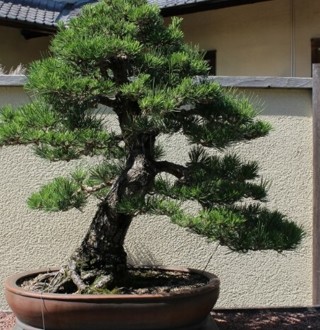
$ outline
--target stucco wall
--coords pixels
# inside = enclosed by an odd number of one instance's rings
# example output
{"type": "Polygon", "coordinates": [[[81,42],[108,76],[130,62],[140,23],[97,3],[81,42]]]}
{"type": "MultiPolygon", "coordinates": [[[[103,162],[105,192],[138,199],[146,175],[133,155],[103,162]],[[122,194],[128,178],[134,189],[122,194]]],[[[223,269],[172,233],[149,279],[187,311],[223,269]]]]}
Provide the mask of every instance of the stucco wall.
{"type": "MultiPolygon", "coordinates": [[[[219,307],[311,305],[312,301],[312,264],[311,255],[312,205],[312,143],[311,96],[309,91],[285,90],[254,90],[255,98],[259,104],[264,103],[264,110],[261,116],[273,124],[274,130],[269,136],[244,145],[239,145],[233,148],[245,158],[258,160],[261,167],[261,175],[272,183],[269,196],[269,207],[281,210],[298,223],[302,224],[309,234],[303,244],[297,251],[280,254],[273,252],[257,252],[246,254],[231,253],[225,247],[220,247],[169,223],[163,218],[142,218],[136,221],[131,229],[129,246],[135,261],[141,256],[158,264],[186,265],[203,269],[209,260],[207,269],[217,274],[221,279],[221,295],[218,303],[219,307]],[[144,229],[143,234],[143,241],[141,235],[141,225],[144,229]]],[[[186,145],[182,136],[166,140],[168,155],[171,159],[186,159],[186,145]]],[[[247,91],[250,95],[254,91],[247,91]]]]}
{"type": "MultiPolygon", "coordinates": [[[[126,245],[132,262],[168,265],[182,265],[204,269],[214,272],[221,278],[221,294],[218,307],[260,306],[311,305],[312,285],[311,235],[312,213],[312,146],[311,91],[307,90],[254,90],[253,101],[264,105],[262,116],[273,124],[274,130],[269,136],[244,145],[233,147],[244,157],[258,160],[261,166],[261,174],[271,182],[269,206],[280,210],[299,223],[303,224],[308,234],[302,245],[297,251],[280,254],[273,252],[257,252],[244,255],[233,253],[170,223],[166,218],[156,217],[140,217],[135,220],[128,234],[126,245]]],[[[67,163],[50,163],[35,157],[29,147],[3,147],[0,151],[0,226],[1,232],[0,257],[0,283],[10,274],[28,269],[60,265],[79,243],[94,213],[94,201],[83,212],[73,211],[65,213],[46,213],[28,210],[25,202],[30,193],[38,189],[42,183],[47,182],[52,178],[67,172],[78,165],[80,161],[74,161],[67,163]]],[[[186,160],[186,143],[183,137],[175,136],[170,138],[164,137],[168,158],[177,161],[186,160]]],[[[17,104],[24,102],[28,99],[21,88],[0,88],[0,105],[10,102],[17,104]]],[[[0,299],[0,310],[8,309],[2,293],[0,299]]],[[[83,158],[80,162],[85,165],[88,160],[83,158]]],[[[115,117],[109,116],[113,122],[115,117]]]]}
{"type": "Polygon", "coordinates": [[[209,50],[214,48],[217,52],[217,75],[239,75],[286,76],[311,76],[311,47],[310,40],[320,36],[320,2],[316,0],[274,0],[259,3],[197,13],[184,16],[183,27],[186,36],[186,40],[195,44],[199,44],[201,48],[209,50]]]}

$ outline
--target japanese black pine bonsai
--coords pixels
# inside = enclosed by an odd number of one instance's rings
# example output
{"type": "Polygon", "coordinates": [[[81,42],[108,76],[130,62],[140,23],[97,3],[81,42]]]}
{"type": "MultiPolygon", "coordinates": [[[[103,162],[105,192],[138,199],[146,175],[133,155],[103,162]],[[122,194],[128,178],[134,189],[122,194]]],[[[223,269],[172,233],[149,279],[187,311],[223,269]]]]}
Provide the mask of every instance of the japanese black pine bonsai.
{"type": "Polygon", "coordinates": [[[6,107],[1,110],[0,145],[33,144],[36,154],[51,161],[68,161],[85,156],[98,156],[103,159],[99,165],[89,169],[78,169],[68,177],[59,177],[30,196],[28,203],[31,208],[52,211],[66,211],[71,208],[83,208],[91,195],[100,199],[96,213],[81,244],[70,257],[68,262],[46,287],[49,292],[59,292],[70,282],[81,293],[93,292],[98,288],[113,288],[126,274],[128,269],[126,255],[123,245],[129,226],[136,215],[148,213],[166,215],[175,223],[237,251],[273,249],[279,251],[295,249],[303,237],[303,230],[277,211],[270,211],[263,206],[267,193],[267,183],[259,179],[257,162],[243,162],[237,155],[220,153],[233,144],[265,136],[270,130],[270,124],[256,119],[257,113],[248,100],[222,88],[207,78],[208,65],[198,48],[185,44],[180,27],[181,19],[173,18],[169,25],[165,27],[157,6],[150,6],[146,0],[105,0],[93,5],[84,7],[80,16],[66,26],[60,25],[59,30],[51,45],[49,58],[33,63],[29,71],[27,87],[34,101],[17,109],[6,107]],[[161,135],[183,134],[190,144],[189,159],[184,165],[165,160],[165,151],[158,140],[161,135]],[[119,131],[111,131],[107,118],[95,110],[102,106],[112,108],[120,127],[119,131]],[[197,215],[190,215],[181,207],[181,203],[189,200],[196,201],[202,209],[197,215]]]}

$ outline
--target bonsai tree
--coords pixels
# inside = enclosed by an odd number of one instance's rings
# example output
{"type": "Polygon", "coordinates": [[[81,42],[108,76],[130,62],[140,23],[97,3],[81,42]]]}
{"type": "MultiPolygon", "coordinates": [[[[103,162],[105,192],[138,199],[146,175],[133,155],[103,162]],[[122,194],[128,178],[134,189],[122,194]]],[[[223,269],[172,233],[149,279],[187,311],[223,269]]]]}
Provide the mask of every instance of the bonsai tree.
{"type": "Polygon", "coordinates": [[[91,195],[99,199],[95,216],[81,244],[70,257],[68,262],[46,285],[49,292],[60,292],[69,285],[76,287],[77,292],[86,293],[103,288],[111,289],[128,274],[127,257],[123,244],[130,224],[136,215],[148,213],[166,215],[175,223],[237,251],[273,249],[279,251],[295,249],[304,235],[303,230],[279,212],[266,209],[263,204],[267,196],[267,182],[259,179],[257,162],[243,161],[237,155],[221,153],[233,144],[266,136],[272,126],[256,118],[257,112],[246,98],[222,87],[208,79],[208,65],[198,48],[186,44],[180,27],[181,19],[175,18],[166,26],[161,18],[158,7],[149,5],[146,0],[104,0],[94,5],[85,6],[79,16],[69,22],[68,26],[61,24],[50,48],[50,57],[33,63],[29,70],[27,88],[32,96],[32,102],[17,109],[8,106],[1,109],[0,130],[0,145],[33,144],[36,154],[51,161],[68,161],[85,156],[99,156],[101,163],[90,168],[78,169],[68,177],[58,177],[29,197],[28,204],[31,208],[49,211],[66,211],[72,208],[82,209],[91,195]],[[190,144],[189,159],[184,165],[165,160],[165,150],[159,142],[159,136],[183,134],[190,144]],[[112,131],[108,116],[102,115],[101,106],[112,108],[120,129],[112,131]],[[190,215],[182,207],[182,203],[189,200],[197,202],[202,209],[195,215],[190,215]]]}

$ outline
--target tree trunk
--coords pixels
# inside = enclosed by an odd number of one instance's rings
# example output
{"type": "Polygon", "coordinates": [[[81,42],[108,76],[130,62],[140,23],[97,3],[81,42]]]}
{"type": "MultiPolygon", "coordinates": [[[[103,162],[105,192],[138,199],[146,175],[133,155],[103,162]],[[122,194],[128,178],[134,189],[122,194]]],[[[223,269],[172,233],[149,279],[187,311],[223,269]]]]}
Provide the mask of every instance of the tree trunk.
{"type": "Polygon", "coordinates": [[[141,135],[136,141],[135,145],[130,151],[130,155],[126,163],[126,167],[113,185],[105,200],[100,204],[87,233],[81,245],[72,255],[68,264],[63,271],[62,281],[56,281],[54,292],[61,290],[61,283],[65,284],[66,278],[71,279],[80,292],[87,292],[92,283],[98,288],[112,288],[126,275],[127,269],[127,256],[123,246],[126,235],[134,215],[121,213],[118,207],[120,202],[132,198],[144,198],[147,193],[153,185],[156,174],[152,152],[154,145],[154,137],[149,135],[141,135]]]}
{"type": "Polygon", "coordinates": [[[110,288],[115,284],[115,280],[124,276],[127,268],[127,262],[126,253],[123,246],[126,234],[132,220],[132,216],[118,213],[113,211],[108,202],[108,197],[107,200],[100,204],[87,233],[80,247],[72,255],[69,262],[69,267],[77,272],[82,278],[91,273],[95,276],[102,274],[108,276],[106,285],[110,288]]]}

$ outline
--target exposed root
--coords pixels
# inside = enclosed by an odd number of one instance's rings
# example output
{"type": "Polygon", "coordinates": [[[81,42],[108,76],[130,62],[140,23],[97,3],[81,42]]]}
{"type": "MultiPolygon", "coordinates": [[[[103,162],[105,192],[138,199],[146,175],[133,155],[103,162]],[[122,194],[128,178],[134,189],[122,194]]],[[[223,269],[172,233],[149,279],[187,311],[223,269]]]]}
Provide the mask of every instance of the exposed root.
{"type": "Polygon", "coordinates": [[[81,278],[80,274],[77,273],[76,268],[75,262],[71,261],[69,265],[69,271],[68,271],[70,278],[76,286],[78,289],[78,291],[79,293],[84,292],[86,291],[88,287],[81,278]]]}
{"type": "Polygon", "coordinates": [[[34,279],[33,280],[28,282],[30,286],[33,291],[42,291],[42,292],[46,291],[46,289],[48,285],[52,279],[53,278],[57,276],[58,272],[53,272],[55,273],[48,273],[42,274],[38,276],[34,279]]]}
{"type": "Polygon", "coordinates": [[[102,290],[108,291],[113,289],[114,279],[112,275],[102,271],[92,270],[88,272],[79,272],[76,268],[75,263],[69,263],[69,265],[63,267],[57,272],[50,272],[38,275],[38,276],[22,284],[23,287],[28,290],[37,292],[56,293],[81,293],[79,294],[88,293],[101,293],[102,290]]]}
{"type": "Polygon", "coordinates": [[[70,279],[67,275],[66,269],[64,268],[62,268],[52,279],[48,284],[47,289],[46,291],[49,292],[53,293],[57,293],[62,291],[66,285],[68,282],[69,284],[70,279]]]}
{"type": "Polygon", "coordinates": [[[95,282],[94,287],[100,289],[107,288],[108,286],[113,280],[111,275],[103,275],[99,277],[98,277],[95,282]]]}
{"type": "Polygon", "coordinates": [[[110,287],[110,282],[115,283],[112,275],[99,270],[92,270],[80,273],[73,271],[66,267],[64,267],[58,272],[42,274],[25,282],[21,283],[22,287],[29,291],[71,294],[75,293],[88,294],[166,294],[169,292],[182,292],[191,288],[189,287],[198,287],[208,283],[208,278],[200,274],[175,271],[169,271],[153,269],[135,268],[129,269],[126,277],[117,281],[117,287],[110,287]],[[83,289],[78,288],[83,285],[83,289]],[[79,286],[74,283],[77,282],[79,286]],[[71,273],[76,276],[72,276],[71,273]]]}

